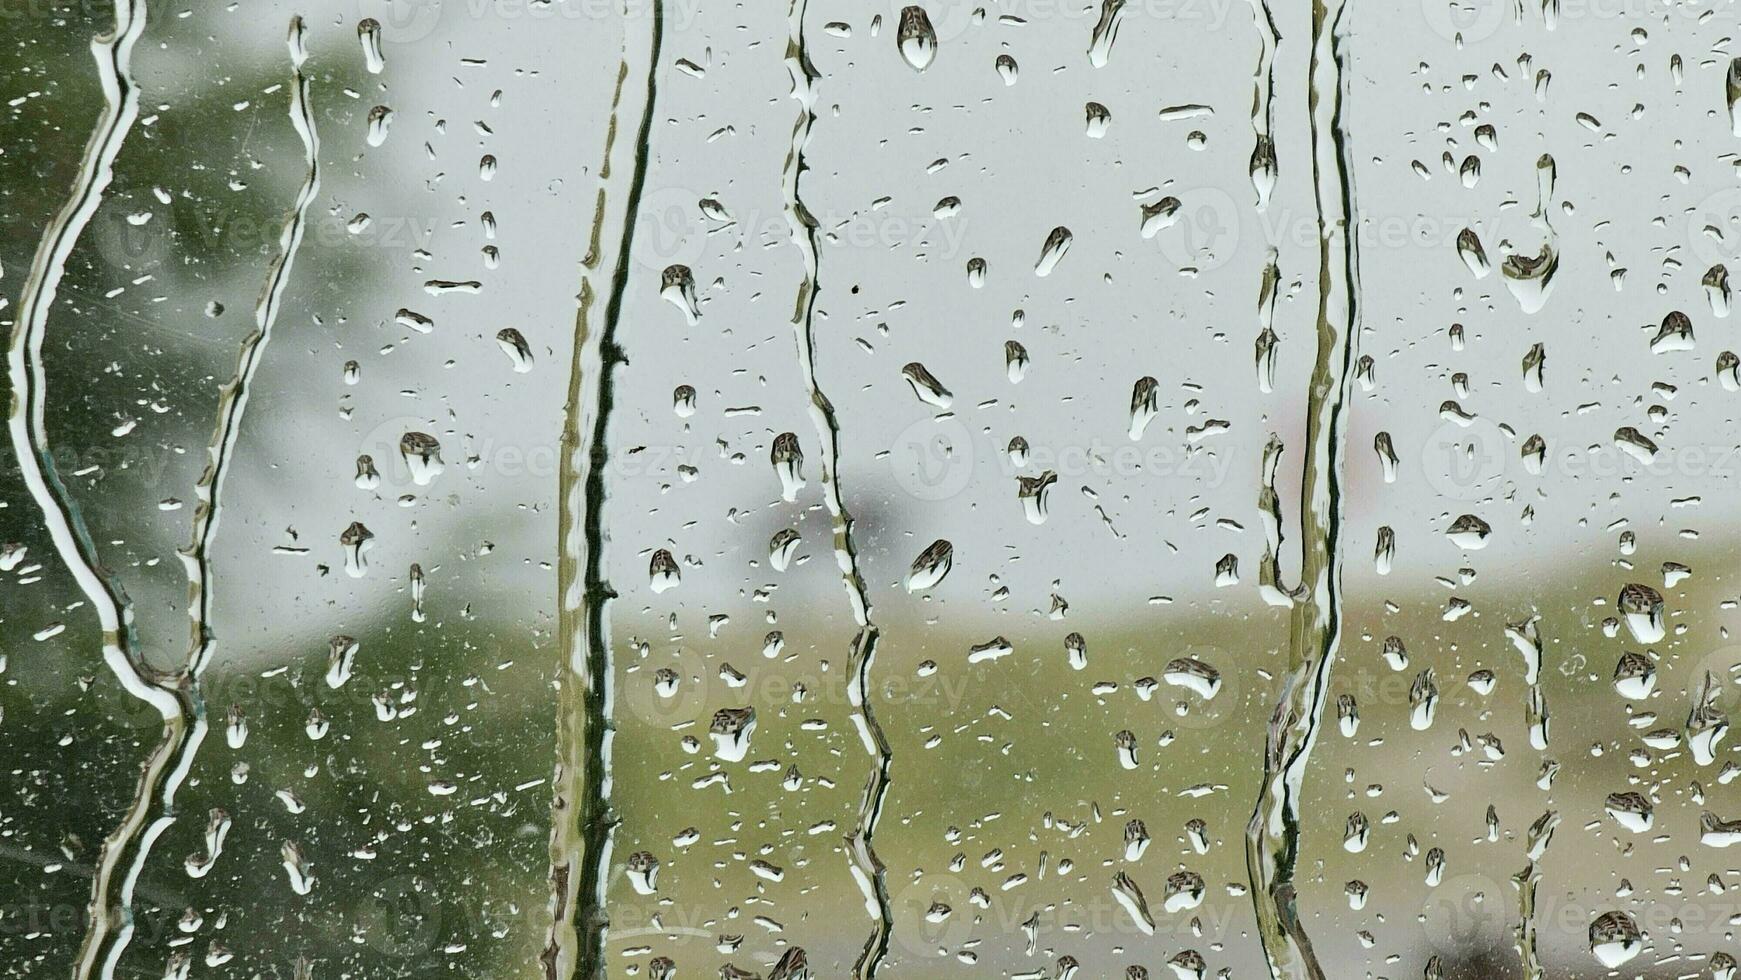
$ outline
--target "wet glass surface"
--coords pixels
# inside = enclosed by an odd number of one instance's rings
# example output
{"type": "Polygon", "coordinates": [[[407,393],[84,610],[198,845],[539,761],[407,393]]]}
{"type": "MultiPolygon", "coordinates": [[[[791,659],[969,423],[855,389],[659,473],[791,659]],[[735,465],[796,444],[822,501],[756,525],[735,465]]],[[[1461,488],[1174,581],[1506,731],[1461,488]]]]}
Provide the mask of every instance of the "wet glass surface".
{"type": "Polygon", "coordinates": [[[374,0],[196,5],[19,0],[0,12],[0,326],[7,328],[10,414],[0,504],[0,978],[942,978],[1735,978],[1741,804],[1727,710],[1736,704],[1741,377],[1727,269],[1741,261],[1741,81],[1732,4],[1153,0],[712,4],[691,0],[374,0]]]}

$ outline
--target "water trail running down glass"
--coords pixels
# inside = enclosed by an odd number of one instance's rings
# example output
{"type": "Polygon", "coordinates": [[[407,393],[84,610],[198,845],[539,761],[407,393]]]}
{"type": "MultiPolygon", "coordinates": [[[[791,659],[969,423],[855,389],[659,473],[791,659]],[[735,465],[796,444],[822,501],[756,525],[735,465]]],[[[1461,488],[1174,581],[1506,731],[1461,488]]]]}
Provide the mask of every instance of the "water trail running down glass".
{"type": "Polygon", "coordinates": [[[601,980],[606,975],[605,944],[609,921],[604,894],[616,819],[611,807],[612,780],[613,696],[608,604],[614,593],[602,574],[608,537],[603,522],[613,375],[624,359],[614,339],[629,278],[635,220],[647,172],[664,22],[663,0],[653,0],[651,18],[623,15],[623,47],[611,107],[590,237],[583,268],[561,448],[558,583],[560,652],[556,766],[554,771],[550,851],[551,923],[540,961],[546,980],[601,980]],[[602,318],[597,315],[595,279],[606,269],[610,276],[602,318]],[[634,141],[618,141],[619,118],[638,119],[634,141]],[[606,226],[622,229],[612,252],[604,243],[606,226]],[[628,178],[622,193],[616,195],[613,175],[623,170],[628,178]]]}
{"type": "MultiPolygon", "coordinates": [[[[255,310],[255,328],[242,342],[236,375],[222,390],[207,465],[196,486],[197,503],[189,546],[180,553],[188,574],[191,642],[180,675],[160,680],[161,687],[174,693],[178,707],[150,758],[161,763],[147,766],[141,777],[132,812],[105,845],[104,862],[125,860],[128,869],[123,887],[125,908],[130,908],[131,891],[157,839],[176,821],[175,796],[187,777],[210,727],[199,681],[216,648],[216,639],[211,630],[213,582],[210,552],[221,518],[221,494],[239,436],[253,379],[262,362],[304,232],[308,211],[319,190],[319,141],[304,66],[307,58],[304,23],[299,15],[291,18],[286,41],[292,65],[289,117],[303,145],[306,176],[280,234],[279,245],[255,310]]],[[[90,960],[103,962],[102,977],[112,976],[113,964],[130,943],[131,928],[98,933],[94,915],[88,949],[90,960]]]]}
{"type": "Polygon", "coordinates": [[[1276,153],[1273,136],[1274,60],[1281,38],[1267,0],[1250,0],[1253,11],[1254,24],[1260,39],[1259,57],[1254,74],[1254,88],[1252,122],[1255,139],[1249,168],[1256,199],[1256,207],[1260,213],[1266,210],[1278,177],[1276,153]]]}
{"type": "MultiPolygon", "coordinates": [[[[138,115],[139,95],[130,71],[132,49],[143,32],[148,15],[144,0],[116,0],[114,30],[91,41],[105,103],[89,138],[68,199],[46,229],[22,289],[19,312],[8,349],[8,369],[13,395],[7,427],[21,479],[41,513],[57,554],[97,614],[103,634],[103,660],[127,693],[154,706],[163,718],[167,736],[189,724],[184,703],[149,671],[135,651],[131,605],[119,581],[103,568],[93,542],[55,467],[45,426],[46,378],[42,357],[47,325],[70,255],[102,201],[113,176],[113,165],[138,115]]],[[[143,762],[139,790],[121,824],[104,843],[93,877],[88,926],[73,975],[79,980],[112,975],[115,959],[134,931],[130,901],[138,863],[132,859],[147,810],[146,789],[170,761],[170,753],[160,744],[143,762]]]]}
{"type": "Polygon", "coordinates": [[[1275,980],[1323,980],[1325,975],[1298,914],[1295,875],[1300,849],[1300,794],[1310,755],[1319,733],[1341,630],[1341,494],[1344,415],[1359,324],[1356,238],[1350,232],[1353,194],[1342,115],[1346,52],[1338,37],[1346,0],[1314,0],[1309,84],[1314,186],[1318,218],[1320,258],[1316,356],[1308,395],[1305,467],[1301,495],[1301,601],[1293,607],[1290,625],[1288,673],[1268,727],[1260,794],[1247,831],[1247,861],[1260,938],[1275,980]]]}
{"type": "Polygon", "coordinates": [[[789,36],[785,59],[792,79],[792,96],[800,105],[781,179],[792,240],[802,253],[805,267],[792,318],[800,371],[809,394],[809,413],[820,444],[823,496],[833,520],[833,549],[858,629],[848,659],[848,702],[862,743],[873,764],[862,795],[855,826],[846,839],[851,871],[863,894],[873,928],[853,969],[854,978],[871,979],[887,950],[893,918],[884,867],[874,850],[874,831],[887,791],[892,750],[869,702],[869,683],[879,632],[871,617],[871,606],[857,560],[852,517],[845,505],[838,478],[839,430],[833,405],[819,386],[814,359],[814,309],[818,286],[817,223],[802,201],[799,184],[805,165],[803,157],[814,121],[815,86],[819,76],[806,54],[804,35],[805,0],[792,0],[789,9],[789,36]]]}

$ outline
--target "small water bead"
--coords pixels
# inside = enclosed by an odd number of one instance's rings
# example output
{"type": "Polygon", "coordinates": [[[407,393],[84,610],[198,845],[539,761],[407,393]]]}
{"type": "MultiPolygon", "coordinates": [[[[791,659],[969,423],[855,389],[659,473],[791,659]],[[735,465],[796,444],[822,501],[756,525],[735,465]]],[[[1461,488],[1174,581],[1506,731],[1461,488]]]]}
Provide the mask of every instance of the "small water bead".
{"type": "Polygon", "coordinates": [[[1654,806],[1643,796],[1635,792],[1621,792],[1610,794],[1605,800],[1604,809],[1608,816],[1628,831],[1635,833],[1643,833],[1650,830],[1654,822],[1654,806]]]}
{"type": "Polygon", "coordinates": [[[372,74],[380,74],[384,68],[384,58],[382,48],[382,29],[380,23],[373,18],[366,18],[358,22],[357,33],[365,61],[366,70],[372,74]]]}
{"type": "Polygon", "coordinates": [[[1048,470],[1035,477],[1018,476],[1018,499],[1022,505],[1024,514],[1029,523],[1036,526],[1044,524],[1048,517],[1050,491],[1057,481],[1055,472],[1048,470]]]}
{"type": "Polygon", "coordinates": [[[1073,236],[1069,229],[1063,226],[1058,226],[1051,230],[1044,242],[1034,268],[1035,276],[1048,277],[1067,252],[1073,240],[1073,236]]]}
{"type": "Polygon", "coordinates": [[[1102,139],[1108,131],[1112,117],[1107,107],[1097,102],[1090,101],[1085,104],[1086,130],[1086,137],[1093,139],[1102,139]]]}
{"type": "Polygon", "coordinates": [[[1741,57],[1735,57],[1729,63],[1725,80],[1725,95],[1732,135],[1741,138],[1741,57]]]}
{"type": "Polygon", "coordinates": [[[692,326],[698,323],[700,314],[692,270],[687,265],[674,264],[667,267],[662,273],[661,280],[660,296],[677,307],[683,313],[686,324],[692,326]]]}
{"type": "Polygon", "coordinates": [[[312,871],[312,865],[300,843],[294,840],[284,840],[281,845],[280,856],[294,894],[305,896],[311,893],[316,881],[312,871]]]}
{"type": "Polygon", "coordinates": [[[509,327],[501,329],[496,335],[497,343],[510,360],[514,372],[523,374],[532,371],[534,364],[534,356],[526,338],[515,328],[509,327]]]}
{"type": "Polygon", "coordinates": [[[776,572],[785,572],[802,541],[798,531],[786,527],[775,533],[771,538],[769,544],[769,562],[776,572]]]}
{"type": "Polygon", "coordinates": [[[901,10],[896,35],[898,50],[905,61],[915,70],[923,71],[934,61],[938,46],[936,34],[925,10],[918,6],[907,6],[901,10]]]}
{"type": "Polygon", "coordinates": [[[1622,911],[1610,911],[1597,916],[1588,929],[1589,949],[1596,960],[1605,968],[1616,969],[1632,959],[1643,949],[1642,935],[1632,915],[1622,911]]]}
{"type": "Polygon", "coordinates": [[[1086,640],[1080,632],[1072,632],[1065,637],[1066,660],[1072,670],[1081,670],[1086,668],[1088,661],[1086,640]]]}
{"type": "Polygon", "coordinates": [[[394,115],[393,110],[385,105],[377,105],[370,110],[367,117],[366,142],[370,147],[379,147],[386,141],[394,115]]]}
{"type": "Polygon", "coordinates": [[[418,486],[427,486],[437,478],[444,470],[439,441],[433,436],[425,433],[412,431],[404,434],[400,440],[399,449],[413,482],[418,486]]]}
{"type": "Polygon", "coordinates": [[[1741,842],[1741,820],[1725,820],[1710,811],[1703,811],[1700,816],[1700,843],[1705,846],[1716,848],[1727,848],[1741,842]]]}
{"type": "MultiPolygon", "coordinates": [[[[1111,887],[1113,897],[1128,914],[1139,931],[1146,936],[1154,936],[1155,923],[1142,891],[1134,879],[1124,872],[1120,871],[1114,874],[1111,887]]],[[[1118,733],[1119,749],[1122,761],[1125,752],[1124,743],[1128,741],[1131,755],[1134,761],[1135,738],[1132,733],[1126,731],[1118,733]]],[[[1134,768],[1134,762],[1124,768],[1134,768]]]]}
{"type": "Polygon", "coordinates": [[[1197,873],[1188,869],[1176,872],[1168,877],[1165,884],[1163,907],[1167,913],[1172,914],[1198,908],[1202,903],[1206,894],[1206,881],[1197,873]]]}
{"type": "Polygon", "coordinates": [[[1647,585],[1632,583],[1624,586],[1618,595],[1617,606],[1636,642],[1647,645],[1662,641],[1666,633],[1664,622],[1664,600],[1659,592],[1647,585]]]}
{"type": "Polygon", "coordinates": [[[693,416],[697,409],[697,392],[692,386],[685,384],[676,387],[673,392],[673,411],[680,418],[688,418],[693,416]]]}
{"type": "Polygon", "coordinates": [[[374,535],[362,522],[353,522],[341,533],[339,541],[344,552],[344,564],[347,574],[353,578],[362,578],[367,570],[366,552],[373,548],[374,535]]]}
{"type": "Polygon", "coordinates": [[[1162,678],[1170,685],[1190,690],[1205,700],[1212,700],[1221,689],[1222,679],[1220,672],[1215,667],[1195,657],[1181,657],[1169,661],[1163,669],[1162,678]]]}
{"type": "Polygon", "coordinates": [[[1134,733],[1126,729],[1115,734],[1114,739],[1115,754],[1121,769],[1132,770],[1139,768],[1140,764],[1137,756],[1138,742],[1134,733]]]}
{"type": "Polygon", "coordinates": [[[1477,279],[1484,278],[1491,273],[1492,267],[1484,248],[1477,235],[1472,229],[1464,228],[1458,235],[1456,244],[1459,255],[1468,269],[1477,279]]]}
{"type": "Polygon", "coordinates": [[[1248,166],[1250,180],[1256,196],[1256,208],[1261,212],[1266,210],[1279,176],[1278,164],[1273,140],[1267,135],[1258,135],[1248,166]]]}
{"type": "Polygon", "coordinates": [[[1338,695],[1337,704],[1338,727],[1342,735],[1347,738],[1353,738],[1357,735],[1360,719],[1357,699],[1351,694],[1338,695]]]}
{"type": "Polygon", "coordinates": [[[1380,461],[1382,478],[1385,483],[1394,483],[1398,472],[1399,460],[1389,433],[1381,431],[1374,437],[1374,449],[1380,461]]]}
{"type": "Polygon", "coordinates": [[[1681,311],[1671,311],[1664,318],[1656,334],[1650,342],[1651,353],[1658,354],[1688,351],[1694,349],[1695,343],[1691,319],[1681,311]]]}
{"type": "Polygon", "coordinates": [[[371,456],[365,454],[357,456],[354,483],[359,490],[371,491],[379,487],[381,483],[381,478],[371,456]]]}
{"type": "Polygon", "coordinates": [[[909,384],[917,397],[923,402],[940,410],[948,410],[953,402],[953,394],[921,363],[916,361],[909,363],[902,368],[902,375],[909,384]]]}
{"type": "Polygon", "coordinates": [[[1643,653],[1627,651],[1621,655],[1614,670],[1613,681],[1615,689],[1623,698],[1640,701],[1648,699],[1655,689],[1656,671],[1654,662],[1643,653]]]}
{"type": "Polygon", "coordinates": [[[1457,518],[1447,529],[1446,536],[1456,545],[1466,551],[1479,550],[1486,547],[1492,530],[1488,523],[1475,515],[1465,514],[1457,518]]]}
{"type": "Polygon", "coordinates": [[[1128,862],[1138,862],[1149,845],[1151,838],[1143,822],[1139,819],[1132,819],[1126,823],[1124,830],[1124,859],[1128,862]]]}
{"type": "Polygon", "coordinates": [[[334,635],[329,642],[328,668],[324,678],[328,687],[335,690],[344,686],[352,675],[360,645],[359,641],[347,635],[334,635]]]}
{"type": "Polygon", "coordinates": [[[1345,822],[1343,846],[1348,853],[1361,853],[1366,849],[1370,835],[1370,823],[1364,813],[1356,811],[1347,817],[1345,822]]]}
{"type": "Polygon", "coordinates": [[[1151,239],[1161,231],[1178,222],[1182,203],[1177,197],[1165,196],[1151,204],[1140,205],[1141,217],[1140,229],[1143,239],[1151,239]]]}
{"type": "Polygon", "coordinates": [[[1025,376],[1030,363],[1029,355],[1025,347],[1017,341],[1011,340],[1005,342],[1006,373],[1009,381],[1013,384],[1020,383],[1025,376]]]}
{"type": "Polygon", "coordinates": [[[714,743],[716,757],[725,762],[741,762],[748,754],[751,738],[757,724],[755,711],[753,707],[719,709],[712,717],[709,728],[709,736],[714,743]]]}
{"type": "Polygon", "coordinates": [[[652,554],[649,565],[649,586],[654,593],[658,594],[677,587],[681,582],[681,571],[672,553],[666,549],[658,549],[652,554]]]}
{"type": "Polygon", "coordinates": [[[770,461],[780,481],[782,499],[788,503],[795,502],[798,493],[806,484],[802,471],[804,457],[795,432],[784,432],[775,438],[770,453],[770,461]]]}
{"type": "Polygon", "coordinates": [[[1432,726],[1440,693],[1436,685],[1432,668],[1428,667],[1422,670],[1413,681],[1409,694],[1410,714],[1410,726],[1417,731],[1424,731],[1432,726]]]}
{"type": "Polygon", "coordinates": [[[1709,306],[1714,317],[1725,318],[1731,313],[1732,294],[1728,270],[1724,264],[1719,263],[1711,267],[1702,278],[1702,285],[1706,293],[1709,306]]]}
{"type": "Polygon", "coordinates": [[[1092,30],[1087,54],[1091,65],[1096,68],[1103,67],[1108,63],[1111,50],[1116,38],[1122,18],[1126,0],[1102,0],[1099,17],[1092,30]]]}
{"type": "Polygon", "coordinates": [[[947,577],[953,565],[953,545],[947,539],[938,539],[922,551],[913,561],[905,579],[905,587],[908,592],[924,591],[935,587],[947,577]]]}
{"type": "Polygon", "coordinates": [[[1140,441],[1147,427],[1159,413],[1158,393],[1159,389],[1158,381],[1153,376],[1144,376],[1137,381],[1133,387],[1130,403],[1127,433],[1131,441],[1140,441]]]}
{"type": "Polygon", "coordinates": [[[625,863],[625,873],[634,891],[640,895],[654,895],[657,891],[657,878],[661,864],[655,856],[646,851],[638,851],[630,854],[625,863]]]}

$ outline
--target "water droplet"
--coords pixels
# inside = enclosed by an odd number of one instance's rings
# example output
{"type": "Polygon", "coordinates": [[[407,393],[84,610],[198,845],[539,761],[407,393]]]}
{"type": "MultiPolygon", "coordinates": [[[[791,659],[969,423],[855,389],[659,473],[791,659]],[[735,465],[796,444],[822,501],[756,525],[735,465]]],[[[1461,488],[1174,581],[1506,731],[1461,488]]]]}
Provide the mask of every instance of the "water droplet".
{"type": "Polygon", "coordinates": [[[534,357],[530,347],[524,336],[517,329],[510,327],[499,331],[496,336],[496,340],[503,351],[509,358],[516,373],[529,373],[534,365],[534,357]]]}
{"type": "Polygon", "coordinates": [[[920,553],[913,561],[905,580],[905,587],[908,592],[924,591],[933,588],[942,582],[952,568],[953,556],[953,545],[945,539],[938,539],[920,553]]]}
{"type": "Polygon", "coordinates": [[[649,567],[650,588],[655,594],[662,593],[679,585],[681,581],[681,571],[672,553],[666,549],[658,549],[651,556],[649,567]]]}
{"type": "Polygon", "coordinates": [[[953,401],[953,394],[921,363],[916,361],[909,363],[902,368],[902,374],[912,388],[916,396],[923,402],[941,410],[949,409],[953,401]]]}
{"type": "Polygon", "coordinates": [[[383,105],[376,105],[369,111],[367,119],[366,142],[370,147],[380,147],[386,140],[394,114],[390,107],[383,105]]]}
{"type": "Polygon", "coordinates": [[[1159,415],[1158,396],[1159,382],[1151,376],[1144,376],[1135,383],[1131,397],[1128,430],[1130,441],[1139,441],[1150,422],[1159,415]]]}
{"type": "Polygon", "coordinates": [[[441,456],[441,448],[438,439],[424,432],[406,432],[401,438],[399,448],[413,482],[418,486],[427,486],[443,472],[444,466],[441,456]]]}
{"type": "Polygon", "coordinates": [[[681,264],[672,264],[663,271],[660,292],[661,297],[679,308],[683,313],[687,324],[692,326],[699,322],[699,312],[693,275],[689,267],[681,264]]]}
{"type": "Polygon", "coordinates": [[[353,578],[361,578],[366,574],[367,564],[365,553],[373,547],[374,534],[361,522],[352,522],[340,536],[340,543],[344,551],[344,563],[347,574],[353,578]]]}
{"type": "Polygon", "coordinates": [[[918,6],[906,6],[901,12],[896,35],[898,48],[905,61],[916,70],[923,71],[931,64],[935,57],[938,45],[936,34],[924,9],[918,6]]]}
{"type": "Polygon", "coordinates": [[[1630,914],[1620,911],[1611,911],[1598,915],[1588,929],[1590,952],[1605,968],[1614,969],[1633,959],[1643,949],[1643,942],[1639,928],[1630,914]]]}
{"type": "Polygon", "coordinates": [[[1034,267],[1035,275],[1042,277],[1048,276],[1067,252],[1073,240],[1073,236],[1069,229],[1059,225],[1048,234],[1034,267]]]}
{"type": "Polygon", "coordinates": [[[781,494],[784,501],[790,503],[795,501],[798,493],[806,484],[802,474],[803,456],[796,434],[792,432],[785,432],[776,437],[771,448],[770,460],[781,484],[781,494]]]}
{"type": "Polygon", "coordinates": [[[382,29],[380,23],[373,18],[365,18],[358,23],[357,32],[368,73],[379,74],[384,70],[384,59],[382,49],[382,29]]]}

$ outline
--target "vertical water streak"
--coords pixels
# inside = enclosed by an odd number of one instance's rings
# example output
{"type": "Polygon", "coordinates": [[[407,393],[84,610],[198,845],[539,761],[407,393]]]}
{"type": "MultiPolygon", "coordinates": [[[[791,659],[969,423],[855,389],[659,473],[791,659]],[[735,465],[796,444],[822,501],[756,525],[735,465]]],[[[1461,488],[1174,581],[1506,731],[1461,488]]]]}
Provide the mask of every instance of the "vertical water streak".
{"type": "Polygon", "coordinates": [[[1513,883],[1519,890],[1519,923],[1514,933],[1514,946],[1519,956],[1524,980],[1544,980],[1545,971],[1538,953],[1535,909],[1537,892],[1541,877],[1536,861],[1531,860],[1521,872],[1514,876],[1513,883]]]}
{"type": "Polygon", "coordinates": [[[1353,194],[1343,119],[1345,52],[1339,32],[1347,0],[1314,0],[1309,89],[1314,188],[1320,234],[1317,352],[1308,395],[1305,461],[1301,506],[1301,602],[1294,607],[1290,622],[1288,675],[1266,731],[1263,783],[1247,832],[1247,859],[1260,936],[1273,978],[1323,980],[1325,975],[1298,913],[1295,874],[1299,858],[1301,790],[1310,755],[1320,730],[1341,628],[1341,489],[1344,416],[1358,331],[1357,243],[1350,227],[1353,194]]]}
{"type": "MultiPolygon", "coordinates": [[[[306,177],[280,235],[279,250],[272,263],[255,312],[255,328],[242,343],[236,377],[222,390],[208,464],[196,486],[198,500],[189,547],[180,553],[189,577],[190,646],[179,677],[161,682],[162,689],[172,691],[178,706],[142,775],[128,818],[106,841],[99,867],[99,882],[125,866],[118,906],[123,916],[129,915],[132,891],[156,840],[175,822],[175,796],[186,777],[210,727],[198,682],[216,644],[210,629],[211,595],[210,545],[218,528],[221,487],[237,441],[251,383],[264,353],[303,233],[308,208],[318,191],[318,139],[304,66],[307,56],[302,18],[292,17],[287,38],[293,73],[289,114],[303,145],[306,177]]],[[[100,962],[102,978],[110,977],[117,959],[130,943],[131,927],[105,928],[94,915],[77,976],[84,978],[100,962]]],[[[105,894],[93,896],[107,904],[105,894]]]]}
{"type": "Polygon", "coordinates": [[[540,963],[546,980],[604,980],[608,918],[605,896],[616,818],[611,808],[614,693],[607,607],[614,592],[603,574],[607,535],[602,522],[614,372],[627,361],[614,339],[629,278],[635,219],[647,173],[664,21],[663,0],[652,0],[650,19],[623,7],[624,37],[598,178],[592,229],[583,267],[561,447],[558,582],[560,663],[558,667],[557,757],[553,781],[549,912],[552,919],[540,963]],[[628,155],[628,184],[621,197],[611,194],[618,153],[628,155]],[[595,279],[604,270],[610,275],[602,319],[597,323],[595,279]],[[619,117],[638,119],[634,141],[618,144],[619,117]],[[628,85],[632,65],[644,56],[644,87],[628,85]],[[621,227],[614,254],[607,251],[604,227],[621,227]]]}
{"type": "Polygon", "coordinates": [[[819,384],[815,365],[814,309],[818,286],[817,223],[802,200],[799,183],[806,168],[804,154],[815,119],[815,85],[819,77],[807,55],[804,32],[805,0],[790,0],[786,60],[799,110],[781,177],[791,238],[803,256],[804,275],[799,287],[792,319],[800,371],[809,396],[809,414],[821,448],[821,480],[824,499],[833,519],[833,549],[858,629],[848,659],[848,694],[854,724],[873,763],[861,797],[856,824],[846,839],[851,870],[863,894],[873,928],[854,966],[853,976],[859,980],[872,978],[888,948],[893,915],[883,866],[874,849],[874,832],[888,787],[891,750],[869,699],[869,683],[879,632],[871,617],[871,606],[857,560],[852,517],[845,505],[839,482],[839,429],[834,408],[819,384]]]}
{"type": "MultiPolygon", "coordinates": [[[[45,230],[20,294],[20,308],[8,348],[8,375],[13,390],[7,429],[21,478],[40,511],[55,551],[97,614],[102,632],[103,660],[127,693],[156,707],[164,722],[166,738],[187,725],[182,701],[147,666],[137,653],[130,602],[118,580],[104,569],[78,509],[56,471],[46,430],[47,379],[41,356],[47,327],[68,259],[112,182],[114,162],[138,115],[138,92],[130,73],[131,52],[147,24],[145,0],[115,0],[115,27],[90,42],[105,102],[86,145],[68,199],[45,230]]],[[[140,785],[121,825],[106,841],[94,872],[88,923],[74,975],[83,980],[100,968],[105,977],[112,974],[115,956],[132,935],[132,876],[117,881],[117,874],[145,818],[144,793],[170,760],[161,744],[142,761],[140,785]]]]}
{"type": "Polygon", "coordinates": [[[1252,113],[1252,125],[1254,133],[1254,147],[1249,167],[1256,194],[1256,207],[1262,213],[1266,208],[1278,174],[1278,167],[1273,137],[1274,59],[1281,40],[1268,0],[1250,0],[1260,43],[1259,55],[1254,75],[1254,93],[1252,113]]]}

